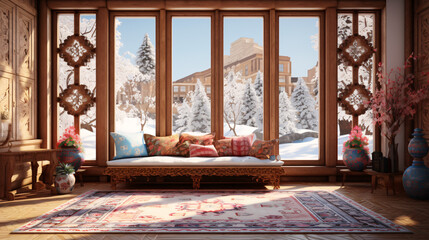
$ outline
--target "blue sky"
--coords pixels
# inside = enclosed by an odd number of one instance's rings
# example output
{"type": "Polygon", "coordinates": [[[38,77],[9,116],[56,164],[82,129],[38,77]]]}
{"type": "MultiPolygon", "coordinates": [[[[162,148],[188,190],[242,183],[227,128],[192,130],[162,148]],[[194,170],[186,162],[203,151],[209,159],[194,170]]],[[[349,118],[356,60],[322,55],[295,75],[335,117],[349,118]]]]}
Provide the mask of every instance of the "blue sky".
{"type": "MultiPolygon", "coordinates": [[[[195,72],[202,71],[210,67],[210,40],[211,36],[210,23],[210,18],[205,17],[185,18],[174,17],[172,30],[173,38],[173,57],[172,61],[173,73],[173,81],[179,79],[195,72]]],[[[307,76],[307,70],[315,66],[318,59],[318,53],[312,48],[313,44],[311,40],[311,36],[318,33],[319,29],[316,25],[318,18],[310,17],[312,18],[280,18],[279,27],[279,47],[280,55],[291,56],[292,66],[292,76],[307,76]]],[[[121,33],[121,40],[123,44],[120,53],[130,52],[136,54],[145,34],[148,33],[154,46],[156,41],[155,37],[155,18],[118,18],[121,23],[117,30],[121,33]]],[[[230,44],[234,41],[241,37],[253,38],[256,43],[263,46],[263,19],[259,17],[240,18],[226,17],[224,20],[224,54],[229,54],[230,44]]]]}

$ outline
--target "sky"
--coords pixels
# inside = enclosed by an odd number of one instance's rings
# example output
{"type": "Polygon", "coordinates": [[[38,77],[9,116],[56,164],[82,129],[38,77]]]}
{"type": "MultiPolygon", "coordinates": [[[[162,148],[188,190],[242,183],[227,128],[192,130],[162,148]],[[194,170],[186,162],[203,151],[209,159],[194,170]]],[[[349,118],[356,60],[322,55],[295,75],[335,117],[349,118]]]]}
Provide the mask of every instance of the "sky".
{"type": "MultiPolygon", "coordinates": [[[[210,68],[210,49],[211,39],[210,18],[206,17],[198,17],[190,18],[174,17],[172,20],[172,55],[173,81],[197,72],[210,68]]],[[[282,56],[287,56],[291,57],[292,67],[292,77],[300,77],[307,76],[307,70],[315,66],[318,60],[318,53],[313,48],[311,37],[319,32],[318,22],[318,18],[314,17],[299,18],[285,17],[281,17],[279,23],[279,54],[282,56]]],[[[119,51],[121,55],[129,52],[136,55],[146,33],[148,33],[152,43],[156,48],[155,21],[155,17],[150,17],[128,18],[121,17],[117,19],[122,23],[117,29],[121,34],[121,41],[123,45],[119,51]]],[[[224,54],[229,54],[230,44],[234,41],[241,37],[253,38],[256,43],[263,46],[263,19],[260,17],[246,17],[242,18],[230,17],[225,17],[224,22],[224,54]]]]}

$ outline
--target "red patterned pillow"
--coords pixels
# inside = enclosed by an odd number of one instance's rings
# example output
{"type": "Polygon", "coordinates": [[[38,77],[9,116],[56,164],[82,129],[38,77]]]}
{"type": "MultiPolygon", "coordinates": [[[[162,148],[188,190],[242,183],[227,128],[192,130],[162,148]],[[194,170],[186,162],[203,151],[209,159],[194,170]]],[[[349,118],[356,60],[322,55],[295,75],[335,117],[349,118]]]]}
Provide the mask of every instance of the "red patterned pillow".
{"type": "Polygon", "coordinates": [[[208,145],[212,145],[215,135],[215,133],[212,133],[200,136],[196,136],[184,133],[183,133],[180,135],[179,144],[181,144],[187,141],[191,144],[208,145]]]}
{"type": "Polygon", "coordinates": [[[190,144],[189,147],[190,157],[217,157],[219,156],[217,151],[214,145],[205,145],[207,146],[196,144],[190,144]]]}
{"type": "Polygon", "coordinates": [[[170,136],[162,137],[158,137],[148,134],[144,134],[144,137],[146,144],[149,156],[158,156],[163,155],[161,156],[171,155],[172,149],[175,148],[179,141],[179,135],[177,134],[170,136]]]}
{"type": "Polygon", "coordinates": [[[190,153],[190,144],[187,142],[185,142],[181,144],[179,143],[174,147],[170,149],[170,151],[166,154],[169,155],[174,156],[178,156],[189,157],[190,153]]]}
{"type": "Polygon", "coordinates": [[[269,159],[271,155],[275,155],[275,146],[277,145],[278,141],[278,139],[273,139],[275,140],[262,141],[264,140],[255,140],[255,142],[253,143],[251,148],[249,152],[249,156],[253,156],[257,158],[264,159],[269,159]]]}
{"type": "Polygon", "coordinates": [[[232,140],[230,139],[224,139],[220,140],[214,141],[214,145],[217,151],[219,156],[232,156],[232,140]]]}
{"type": "Polygon", "coordinates": [[[249,134],[251,135],[234,137],[226,138],[232,140],[231,147],[232,145],[232,155],[235,156],[248,156],[252,145],[253,144],[254,134],[249,134]]]}

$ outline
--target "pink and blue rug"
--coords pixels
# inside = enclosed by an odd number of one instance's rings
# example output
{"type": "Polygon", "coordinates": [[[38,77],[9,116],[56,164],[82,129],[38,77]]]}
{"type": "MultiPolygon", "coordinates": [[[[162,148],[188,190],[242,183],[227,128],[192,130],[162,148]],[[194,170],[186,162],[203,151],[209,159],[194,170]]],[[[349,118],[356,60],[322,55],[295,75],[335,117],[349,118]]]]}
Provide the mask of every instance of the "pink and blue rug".
{"type": "Polygon", "coordinates": [[[209,233],[231,233],[235,232],[244,233],[343,233],[410,232],[406,229],[392,222],[338,193],[323,191],[267,191],[263,190],[213,191],[159,190],[161,191],[89,191],[73,199],[17,229],[14,233],[110,233],[122,233],[126,232],[141,233],[155,232],[160,233],[209,233]]]}

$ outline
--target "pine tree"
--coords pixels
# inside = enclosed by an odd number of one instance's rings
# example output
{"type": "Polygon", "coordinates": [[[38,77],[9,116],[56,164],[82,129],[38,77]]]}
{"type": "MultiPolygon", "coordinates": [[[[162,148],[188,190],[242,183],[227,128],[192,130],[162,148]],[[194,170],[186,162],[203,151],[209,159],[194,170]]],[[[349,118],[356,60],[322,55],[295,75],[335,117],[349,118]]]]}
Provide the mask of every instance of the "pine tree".
{"type": "Polygon", "coordinates": [[[240,124],[246,125],[248,126],[259,127],[258,111],[260,107],[259,100],[258,96],[257,96],[251,80],[250,78],[246,83],[242,97],[242,101],[241,99],[242,104],[241,111],[240,124]]]}
{"type": "Polygon", "coordinates": [[[259,71],[258,71],[255,79],[254,86],[256,94],[258,97],[261,103],[263,102],[263,74],[259,71]]]}
{"type": "Polygon", "coordinates": [[[149,35],[146,33],[143,41],[137,53],[137,57],[136,62],[139,68],[139,71],[145,76],[147,80],[154,80],[155,76],[155,68],[156,64],[155,53],[154,47],[150,40],[149,35]]]}
{"type": "Polygon", "coordinates": [[[309,90],[305,82],[302,78],[299,78],[295,88],[291,96],[292,104],[297,112],[297,119],[298,117],[297,127],[303,129],[308,129],[318,131],[318,116],[316,108],[316,103],[313,97],[310,95],[309,90]]]}
{"type": "Polygon", "coordinates": [[[211,128],[210,129],[211,123],[211,112],[210,101],[206,93],[205,89],[203,85],[198,78],[193,94],[191,110],[191,124],[192,131],[197,132],[201,132],[205,133],[210,132],[211,128]]]}
{"type": "Polygon", "coordinates": [[[175,121],[174,130],[177,132],[184,132],[191,131],[191,111],[191,107],[188,102],[187,98],[180,104],[175,102],[175,106],[177,110],[178,114],[177,113],[177,118],[175,121]]]}
{"type": "Polygon", "coordinates": [[[296,131],[296,121],[297,123],[296,115],[296,111],[294,107],[292,105],[285,91],[281,91],[279,95],[279,132],[280,136],[288,134],[293,133],[296,131]]]}

